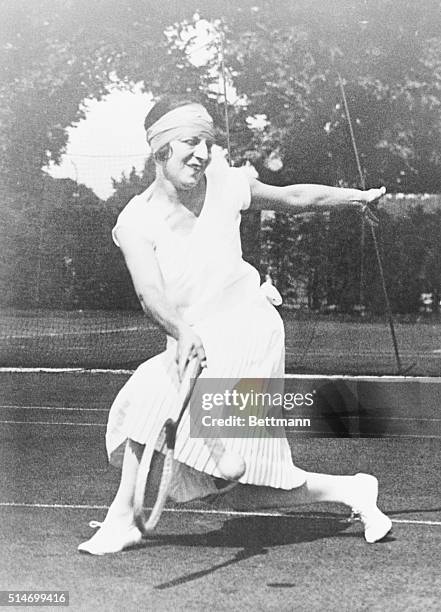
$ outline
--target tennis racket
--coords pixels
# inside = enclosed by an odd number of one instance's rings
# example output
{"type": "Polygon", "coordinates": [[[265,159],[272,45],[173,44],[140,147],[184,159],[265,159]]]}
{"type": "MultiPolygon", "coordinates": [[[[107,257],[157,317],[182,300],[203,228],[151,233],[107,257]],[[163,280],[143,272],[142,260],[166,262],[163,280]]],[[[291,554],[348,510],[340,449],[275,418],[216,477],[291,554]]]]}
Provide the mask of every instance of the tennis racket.
{"type": "Polygon", "coordinates": [[[194,358],[187,366],[180,387],[179,400],[180,410],[176,420],[169,418],[164,423],[157,440],[162,440],[161,452],[165,453],[160,482],[155,502],[147,521],[145,517],[143,507],[147,481],[155,448],[149,448],[145,445],[138,470],[134,498],[134,506],[135,524],[143,535],[147,535],[155,529],[167,500],[174,472],[174,452],[177,430],[193,393],[196,382],[202,370],[199,358],[194,358]]]}

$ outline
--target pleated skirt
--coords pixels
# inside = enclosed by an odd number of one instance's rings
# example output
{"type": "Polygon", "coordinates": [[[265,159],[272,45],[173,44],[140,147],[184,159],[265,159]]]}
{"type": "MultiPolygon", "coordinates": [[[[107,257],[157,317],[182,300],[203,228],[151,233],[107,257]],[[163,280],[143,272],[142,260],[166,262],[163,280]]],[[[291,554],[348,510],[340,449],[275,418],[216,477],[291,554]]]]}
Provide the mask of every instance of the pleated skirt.
{"type": "MultiPolygon", "coordinates": [[[[284,375],[284,326],[279,314],[260,292],[248,300],[244,300],[238,305],[208,315],[194,327],[203,342],[207,358],[207,365],[200,378],[238,380],[242,378],[282,379],[284,375]]],[[[146,445],[155,445],[165,419],[169,417],[176,418],[179,410],[179,383],[175,364],[176,341],[169,339],[166,350],[139,366],[118,394],[110,410],[106,435],[106,446],[110,462],[117,467],[121,465],[127,438],[146,445]]],[[[274,487],[288,490],[302,485],[305,481],[305,472],[293,464],[290,448],[286,437],[270,437],[262,434],[259,427],[255,435],[222,439],[225,450],[239,453],[245,461],[246,469],[239,483],[274,487]]],[[[178,463],[171,496],[177,501],[185,501],[218,492],[213,479],[222,477],[203,437],[190,436],[190,408],[182,419],[176,439],[175,458],[178,463]]]]}

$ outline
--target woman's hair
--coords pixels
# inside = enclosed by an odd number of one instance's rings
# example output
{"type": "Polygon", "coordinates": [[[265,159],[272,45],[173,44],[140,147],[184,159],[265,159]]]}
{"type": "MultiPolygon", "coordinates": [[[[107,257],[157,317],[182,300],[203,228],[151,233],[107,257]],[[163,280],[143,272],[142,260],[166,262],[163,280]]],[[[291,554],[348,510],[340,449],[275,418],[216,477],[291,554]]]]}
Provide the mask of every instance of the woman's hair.
{"type": "MultiPolygon", "coordinates": [[[[150,110],[147,115],[144,122],[144,127],[146,131],[158,120],[164,115],[170,111],[183,106],[196,103],[201,104],[201,101],[195,96],[190,95],[184,98],[176,95],[166,95],[158,99],[158,100],[150,110]]],[[[170,156],[171,150],[169,144],[166,144],[157,151],[154,155],[154,159],[157,161],[166,161],[170,156]]]]}

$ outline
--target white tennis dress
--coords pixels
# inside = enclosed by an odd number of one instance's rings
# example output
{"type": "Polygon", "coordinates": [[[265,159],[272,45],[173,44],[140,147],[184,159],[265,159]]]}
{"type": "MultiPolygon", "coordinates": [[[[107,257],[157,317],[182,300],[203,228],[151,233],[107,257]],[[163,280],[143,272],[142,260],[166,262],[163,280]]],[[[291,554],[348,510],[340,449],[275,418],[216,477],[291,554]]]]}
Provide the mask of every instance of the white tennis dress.
{"type": "MultiPolygon", "coordinates": [[[[284,378],[284,328],[280,316],[261,291],[259,273],[242,259],[239,228],[241,211],[250,206],[249,181],[243,170],[213,163],[206,170],[207,187],[204,205],[197,218],[184,207],[174,205],[166,210],[149,197],[149,189],[132,199],[119,216],[113,233],[116,244],[115,229],[123,226],[153,245],[163,277],[167,296],[202,339],[207,358],[207,367],[200,376],[212,379],[284,378]]],[[[178,384],[175,358],[177,341],[168,337],[166,350],[142,364],[122,388],[111,407],[106,434],[106,444],[110,462],[120,466],[127,437],[145,444],[154,444],[166,416],[176,416],[178,405],[178,384]]],[[[305,481],[304,472],[293,464],[287,439],[259,435],[256,431],[256,437],[222,439],[226,449],[239,452],[245,460],[246,470],[239,482],[288,489],[302,485],[305,481]]],[[[179,467],[171,495],[179,502],[217,492],[213,478],[221,476],[203,439],[190,436],[188,410],[178,431],[175,454],[179,467]]]]}

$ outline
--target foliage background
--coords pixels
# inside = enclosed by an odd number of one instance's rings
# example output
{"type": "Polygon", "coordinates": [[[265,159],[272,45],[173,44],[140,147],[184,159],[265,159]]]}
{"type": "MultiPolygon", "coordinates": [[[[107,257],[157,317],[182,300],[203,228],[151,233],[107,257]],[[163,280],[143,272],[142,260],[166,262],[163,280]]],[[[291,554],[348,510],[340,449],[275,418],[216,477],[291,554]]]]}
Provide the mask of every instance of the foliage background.
{"type": "MultiPolygon", "coordinates": [[[[2,306],[25,308],[120,309],[137,307],[123,261],[109,236],[114,219],[132,195],[141,191],[153,178],[150,164],[140,176],[135,171],[115,182],[115,193],[104,203],[89,189],[70,180],[53,179],[43,170],[49,162],[59,162],[67,144],[67,127],[76,125],[84,115],[84,100],[102,98],[113,84],[130,89],[139,83],[151,94],[197,92],[214,116],[221,144],[226,145],[222,99],[215,87],[219,80],[219,33],[223,32],[225,60],[230,92],[229,117],[234,165],[253,163],[263,181],[279,185],[314,182],[337,185],[358,185],[357,171],[338,84],[338,72],[344,81],[367,184],[385,184],[390,193],[439,193],[441,185],[441,68],[440,1],[429,0],[419,3],[402,0],[268,1],[193,1],[97,0],[92,4],[85,0],[2,0],[0,7],[0,161],[2,248],[0,271],[2,306]],[[205,63],[192,63],[194,25],[203,18],[212,32],[205,63]],[[266,121],[253,128],[248,117],[265,116],[266,121]]],[[[245,255],[264,273],[270,270],[289,303],[315,309],[351,312],[360,300],[360,222],[351,211],[324,216],[245,216],[242,229],[245,255]]],[[[422,290],[440,296],[440,223],[439,198],[388,199],[381,211],[381,240],[393,310],[400,312],[417,312],[422,290]]],[[[363,291],[367,308],[373,312],[383,309],[370,239],[366,239],[363,291]]]]}

